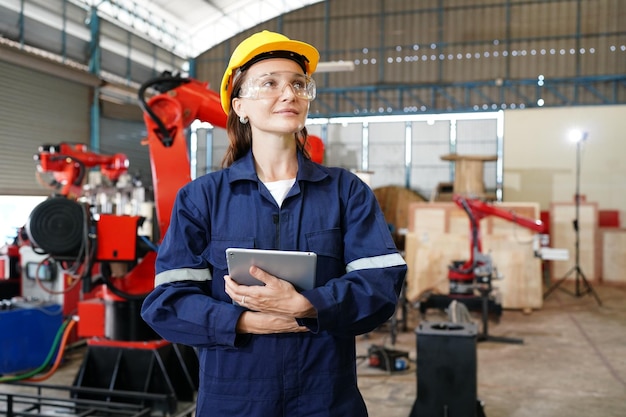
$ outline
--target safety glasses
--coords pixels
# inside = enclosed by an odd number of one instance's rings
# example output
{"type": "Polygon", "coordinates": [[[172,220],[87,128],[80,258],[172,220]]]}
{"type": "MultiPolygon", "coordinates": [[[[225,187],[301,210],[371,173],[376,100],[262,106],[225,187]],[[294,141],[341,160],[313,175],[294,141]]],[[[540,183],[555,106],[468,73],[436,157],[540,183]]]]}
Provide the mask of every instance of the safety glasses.
{"type": "Polygon", "coordinates": [[[282,72],[275,72],[264,74],[245,81],[242,85],[239,95],[240,98],[255,99],[279,98],[284,92],[286,87],[289,86],[296,97],[311,101],[316,97],[316,85],[314,80],[310,77],[304,74],[293,72],[284,71],[282,72]]]}

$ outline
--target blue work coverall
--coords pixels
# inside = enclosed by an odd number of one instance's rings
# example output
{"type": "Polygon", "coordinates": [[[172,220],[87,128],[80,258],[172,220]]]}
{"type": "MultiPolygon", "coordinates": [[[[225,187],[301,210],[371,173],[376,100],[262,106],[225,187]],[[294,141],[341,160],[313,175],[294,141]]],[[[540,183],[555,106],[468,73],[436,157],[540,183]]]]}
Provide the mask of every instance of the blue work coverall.
{"type": "Polygon", "coordinates": [[[185,185],[177,195],[169,228],[160,247],[156,263],[155,288],[143,302],[142,317],[163,339],[197,348],[200,367],[197,412],[198,417],[314,417],[367,417],[366,407],[357,386],[355,336],[374,330],[394,313],[407,268],[392,239],[382,212],[371,189],[357,177],[345,169],[321,166],[305,158],[298,152],[299,167],[296,181],[280,207],[256,175],[252,151],[228,168],[203,176],[185,185]],[[316,288],[302,292],[318,312],[316,319],[298,319],[299,323],[308,327],[310,332],[266,335],[236,334],[236,323],[245,308],[234,304],[226,293],[223,276],[228,273],[225,249],[230,247],[311,251],[318,255],[316,288]]]}

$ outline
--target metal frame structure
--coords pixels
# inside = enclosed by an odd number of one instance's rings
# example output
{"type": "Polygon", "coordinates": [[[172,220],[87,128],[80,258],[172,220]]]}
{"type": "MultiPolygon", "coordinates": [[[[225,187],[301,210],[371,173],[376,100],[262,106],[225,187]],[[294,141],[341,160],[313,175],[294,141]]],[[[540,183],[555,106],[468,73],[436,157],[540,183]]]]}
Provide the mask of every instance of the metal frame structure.
{"type": "Polygon", "coordinates": [[[169,404],[174,400],[170,395],[164,394],[139,393],[129,391],[88,388],[81,388],[59,385],[23,382],[10,384],[15,388],[14,392],[6,392],[0,393],[0,416],[11,417],[19,417],[58,414],[66,415],[122,417],[147,417],[159,415],[173,417],[193,417],[195,410],[195,403],[182,404],[173,414],[167,411],[169,404]],[[161,410],[160,414],[155,412],[155,408],[161,410]],[[77,398],[79,394],[84,398],[77,398]]]}
{"type": "Polygon", "coordinates": [[[463,82],[435,85],[368,86],[343,88],[320,88],[315,102],[315,108],[310,115],[311,118],[387,115],[498,111],[498,110],[587,105],[609,105],[626,104],[626,75],[593,76],[553,79],[540,82],[536,79],[498,81],[472,82],[463,82]],[[354,112],[342,112],[339,104],[343,102],[353,103],[354,112]],[[581,99],[581,91],[589,92],[594,101],[581,99]]]}

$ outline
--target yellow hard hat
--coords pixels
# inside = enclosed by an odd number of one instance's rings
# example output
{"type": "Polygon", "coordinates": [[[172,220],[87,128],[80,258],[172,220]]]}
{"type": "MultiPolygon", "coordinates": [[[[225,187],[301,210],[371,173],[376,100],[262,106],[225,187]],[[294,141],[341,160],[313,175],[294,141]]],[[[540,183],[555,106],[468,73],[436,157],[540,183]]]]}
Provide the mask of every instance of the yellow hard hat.
{"type": "Polygon", "coordinates": [[[233,53],[223,76],[220,90],[221,102],[222,108],[227,115],[230,109],[234,75],[237,69],[250,65],[263,59],[274,58],[288,58],[300,63],[307,75],[311,75],[316,69],[319,59],[319,52],[315,47],[303,42],[292,40],[281,34],[264,30],[264,31],[256,33],[247,38],[239,44],[233,53]]]}

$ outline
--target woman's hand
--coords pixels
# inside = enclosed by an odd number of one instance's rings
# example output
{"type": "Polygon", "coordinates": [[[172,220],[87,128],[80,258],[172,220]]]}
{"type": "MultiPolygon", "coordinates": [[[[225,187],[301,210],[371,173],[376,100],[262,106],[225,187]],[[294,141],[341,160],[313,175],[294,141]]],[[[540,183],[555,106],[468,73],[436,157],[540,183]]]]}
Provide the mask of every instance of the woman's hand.
{"type": "Polygon", "coordinates": [[[257,267],[252,266],[249,271],[252,276],[265,284],[264,286],[252,286],[240,285],[234,281],[228,275],[224,276],[226,293],[237,303],[251,310],[258,312],[290,317],[291,318],[307,318],[316,317],[316,312],[312,305],[305,297],[298,293],[292,284],[285,280],[280,279],[264,271],[257,267]]]}
{"type": "Polygon", "coordinates": [[[307,327],[298,325],[297,321],[291,317],[251,311],[245,311],[239,318],[236,329],[237,333],[263,334],[286,333],[305,332],[309,330],[307,327]]]}

